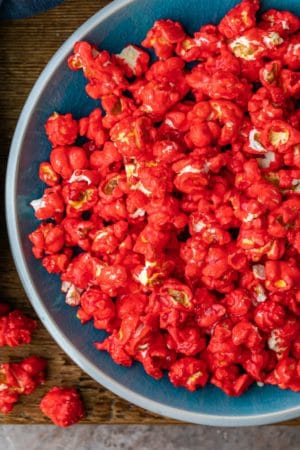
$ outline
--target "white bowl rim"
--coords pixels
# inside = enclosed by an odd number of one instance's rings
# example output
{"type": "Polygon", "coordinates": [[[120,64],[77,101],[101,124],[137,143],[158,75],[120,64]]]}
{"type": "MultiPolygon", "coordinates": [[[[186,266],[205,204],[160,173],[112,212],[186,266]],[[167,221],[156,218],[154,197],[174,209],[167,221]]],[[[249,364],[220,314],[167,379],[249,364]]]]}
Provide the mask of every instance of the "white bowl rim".
{"type": "Polygon", "coordinates": [[[197,412],[193,412],[165,405],[134,392],[106,375],[100,368],[93,364],[77,349],[49,315],[45,306],[31,279],[28,267],[21,249],[19,229],[17,224],[16,195],[16,187],[19,159],[19,153],[27,126],[27,119],[33,111],[41,93],[51,78],[53,72],[58,65],[63,62],[71,51],[74,44],[97,25],[101,24],[104,19],[135,0],[114,0],[87,20],[66,40],[49,61],[35,83],[24,105],[18,121],[10,148],[6,174],[5,194],[6,220],[10,245],[17,271],[27,295],[41,321],[57,343],[76,364],[96,381],[103,386],[131,403],[157,414],[165,416],[182,421],[204,425],[229,427],[240,426],[253,426],[269,424],[283,421],[300,416],[300,406],[294,407],[271,413],[237,416],[228,416],[208,414],[197,412]]]}

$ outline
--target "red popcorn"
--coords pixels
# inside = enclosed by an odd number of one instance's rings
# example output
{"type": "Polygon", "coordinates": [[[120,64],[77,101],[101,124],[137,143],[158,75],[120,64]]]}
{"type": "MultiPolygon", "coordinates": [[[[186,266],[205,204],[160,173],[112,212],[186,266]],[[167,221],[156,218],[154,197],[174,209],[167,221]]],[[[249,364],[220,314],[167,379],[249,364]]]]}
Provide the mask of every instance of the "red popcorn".
{"type": "Polygon", "coordinates": [[[86,251],[90,250],[92,244],[92,240],[90,237],[90,233],[95,229],[95,224],[90,220],[82,220],[77,218],[67,217],[63,220],[62,225],[65,231],[65,238],[68,246],[77,246],[81,248],[86,251]]]}
{"type": "Polygon", "coordinates": [[[300,52],[299,48],[300,38],[300,33],[298,33],[292,36],[291,36],[288,42],[288,46],[283,58],[284,62],[288,67],[289,69],[294,70],[299,70],[300,66],[299,61],[299,56],[300,52]]]}
{"type": "MultiPolygon", "coordinates": [[[[165,259],[162,257],[156,257],[156,261],[148,261],[146,260],[144,265],[138,265],[134,268],[133,273],[133,278],[139,283],[143,286],[150,290],[154,287],[161,285],[163,282],[173,270],[175,265],[173,261],[165,259]]],[[[155,252],[152,253],[155,254],[155,252]]]]}
{"type": "Polygon", "coordinates": [[[173,348],[176,352],[181,353],[187,356],[193,356],[204,350],[206,346],[206,340],[204,336],[201,332],[199,328],[190,324],[185,327],[186,328],[182,327],[179,329],[175,327],[168,327],[168,331],[170,335],[170,337],[167,344],[169,348],[173,348]]]}
{"type": "Polygon", "coordinates": [[[249,322],[244,320],[235,325],[232,331],[232,341],[234,345],[243,345],[250,349],[260,350],[263,345],[263,340],[256,326],[249,322]]]}
{"type": "Polygon", "coordinates": [[[172,174],[167,169],[164,165],[160,165],[155,162],[151,162],[142,164],[138,167],[137,172],[137,178],[133,181],[138,181],[129,187],[134,190],[137,189],[144,193],[148,197],[156,198],[160,198],[164,196],[172,190],[172,180],[171,182],[172,174]]]}
{"type": "Polygon", "coordinates": [[[64,252],[51,255],[43,257],[42,262],[43,267],[50,273],[60,273],[64,272],[67,268],[73,253],[71,249],[67,248],[64,251],[64,252]]]}
{"type": "Polygon", "coordinates": [[[46,162],[42,162],[39,167],[39,177],[43,182],[49,186],[54,186],[58,184],[60,180],[60,176],[56,173],[50,163],[46,162]]]}
{"type": "Polygon", "coordinates": [[[173,53],[175,49],[177,43],[181,42],[185,37],[185,33],[180,23],[169,20],[159,20],[155,22],[153,27],[148,33],[145,40],[142,43],[143,46],[147,48],[153,48],[157,56],[164,59],[169,58],[173,53]]]}
{"type": "Polygon", "coordinates": [[[121,67],[123,68],[127,77],[135,76],[139,77],[147,71],[149,63],[150,58],[149,54],[144,51],[140,48],[134,45],[127,45],[120,53],[116,55],[116,58],[121,67]]]}
{"type": "MultiPolygon", "coordinates": [[[[66,301],[83,325],[90,320],[96,329],[105,330],[108,334],[104,341],[95,343],[96,349],[108,352],[116,363],[129,367],[136,361],[142,364],[147,374],[159,380],[167,370],[171,383],[194,391],[209,382],[232,396],[242,395],[255,381],[299,391],[300,321],[300,117],[298,105],[300,96],[299,51],[300,20],[293,13],[272,9],[259,14],[260,0],[244,0],[226,14],[218,25],[205,24],[192,35],[187,34],[180,23],[169,19],[156,20],[141,45],[154,51],[154,58],[144,49],[130,43],[115,55],[83,41],[76,43],[68,62],[70,70],[82,70],[87,80],[86,93],[101,102],[85,117],[53,114],[45,124],[51,147],[49,161],[40,162],[39,179],[47,185],[40,199],[31,202],[36,219],[43,221],[30,235],[34,255],[48,272],[59,274],[66,301]]],[[[28,323],[22,323],[22,338],[17,331],[12,342],[26,342],[28,323]]],[[[6,324],[10,316],[4,307],[0,323],[6,324]]],[[[10,391],[11,403],[16,400],[10,391]]]]}
{"type": "Polygon", "coordinates": [[[121,187],[122,180],[125,183],[125,176],[118,173],[110,172],[110,174],[100,183],[98,191],[100,197],[103,202],[107,203],[111,203],[115,200],[120,198],[124,196],[124,191],[121,187]]]}
{"type": "MultiPolygon", "coordinates": [[[[199,123],[207,120],[211,128],[212,138],[216,139],[218,144],[222,146],[228,145],[237,139],[238,131],[241,124],[243,113],[239,106],[230,101],[224,100],[212,100],[204,105],[204,102],[198,102],[194,108],[190,115],[192,120],[194,115],[196,121],[199,123]]],[[[203,146],[208,144],[204,141],[203,146]]],[[[198,142],[198,146],[202,146],[198,142]]]]}
{"type": "Polygon", "coordinates": [[[16,346],[30,343],[32,333],[37,327],[36,321],[23,314],[20,310],[14,310],[11,312],[5,310],[1,303],[3,314],[0,315],[0,347],[5,346],[15,347],[16,346]]]}
{"type": "Polygon", "coordinates": [[[240,320],[246,319],[251,317],[252,307],[252,303],[251,294],[244,289],[236,289],[226,295],[222,302],[227,311],[230,315],[231,318],[234,323],[240,323],[240,320]]]}
{"type": "Polygon", "coordinates": [[[221,21],[218,28],[221,33],[225,35],[226,38],[231,39],[240,35],[245,31],[250,28],[255,27],[256,23],[256,19],[255,15],[259,8],[260,4],[259,0],[244,0],[239,4],[237,5],[227,13],[221,21]]]}
{"type": "Polygon", "coordinates": [[[196,94],[206,96],[212,99],[217,99],[234,100],[239,103],[243,95],[243,103],[246,103],[251,94],[250,84],[244,79],[240,80],[239,76],[227,71],[219,69],[216,73],[211,73],[202,68],[203,67],[196,66],[191,73],[187,75],[186,79],[188,83],[194,90],[196,94]]]}
{"type": "Polygon", "coordinates": [[[181,258],[185,261],[186,265],[185,266],[185,274],[187,278],[197,278],[201,275],[205,260],[207,252],[207,246],[202,242],[202,238],[196,235],[186,241],[181,247],[180,254],[181,258]]]}
{"type": "Polygon", "coordinates": [[[167,111],[187,94],[189,89],[184,76],[184,63],[178,56],[162,61],[155,62],[147,72],[146,76],[148,83],[141,87],[136,95],[136,100],[141,103],[140,110],[149,114],[156,119],[161,118],[167,111]]]}
{"type": "MultiPolygon", "coordinates": [[[[299,98],[300,88],[300,80],[299,73],[288,69],[283,69],[280,73],[280,84],[284,93],[288,97],[293,97],[299,98]]],[[[289,118],[289,123],[296,128],[298,128],[299,120],[299,114],[297,110],[291,114],[289,118]]]]}
{"type": "Polygon", "coordinates": [[[241,58],[242,62],[255,61],[260,64],[264,64],[262,58],[266,50],[266,45],[264,39],[268,34],[257,28],[252,28],[247,30],[239,36],[232,40],[230,40],[229,47],[232,52],[236,58],[241,58]]]}
{"type": "Polygon", "coordinates": [[[176,141],[164,139],[165,140],[155,141],[153,148],[153,154],[156,160],[161,163],[171,163],[182,158],[184,155],[182,145],[176,141]]]}
{"type": "Polygon", "coordinates": [[[120,199],[115,199],[117,200],[112,199],[109,203],[101,199],[94,208],[94,212],[103,220],[108,222],[116,219],[118,220],[122,220],[127,218],[128,214],[126,209],[126,205],[124,200],[120,199]]]}
{"type": "Polygon", "coordinates": [[[242,346],[238,343],[234,345],[233,340],[232,332],[233,324],[227,319],[217,323],[212,332],[212,335],[209,343],[207,347],[208,359],[211,365],[214,369],[222,367],[230,367],[232,364],[240,362],[242,357],[242,346]]]}
{"type": "Polygon", "coordinates": [[[271,300],[267,300],[256,307],[254,313],[254,320],[258,327],[265,332],[269,332],[278,327],[278,326],[282,326],[285,322],[286,318],[286,312],[285,307],[276,302],[271,300]]]}
{"type": "Polygon", "coordinates": [[[139,94],[138,99],[141,103],[140,110],[147,113],[151,113],[151,114],[156,120],[161,117],[173,106],[180,100],[184,97],[188,90],[184,80],[165,81],[163,82],[153,80],[149,82],[141,89],[139,94]],[[181,81],[181,85],[179,88],[179,81],[181,81]],[[176,82],[176,89],[175,87],[174,82],[176,82]]]}
{"type": "Polygon", "coordinates": [[[82,213],[84,211],[90,210],[97,203],[98,199],[98,191],[97,187],[92,185],[84,180],[82,181],[78,181],[70,182],[63,187],[62,194],[70,214],[82,213]]]}
{"type": "Polygon", "coordinates": [[[191,391],[195,390],[199,387],[204,387],[208,380],[208,375],[206,363],[202,360],[198,360],[194,358],[190,357],[185,357],[178,360],[171,366],[169,374],[170,381],[176,386],[182,386],[186,388],[191,391]]]}
{"type": "Polygon", "coordinates": [[[85,415],[83,403],[76,389],[74,388],[69,388],[53,387],[43,398],[40,404],[40,408],[44,415],[48,417],[55,425],[62,427],[68,427],[80,421],[85,415]]]}
{"type": "Polygon", "coordinates": [[[212,378],[211,379],[211,383],[220,388],[229,396],[239,396],[245,392],[253,382],[252,376],[248,374],[242,374],[237,366],[233,365],[229,367],[221,367],[216,369],[212,378]]]}
{"type": "Polygon", "coordinates": [[[198,32],[195,32],[193,37],[187,36],[181,41],[177,43],[176,48],[176,54],[181,57],[184,61],[189,62],[196,60],[201,60],[209,58],[213,56],[217,56],[222,50],[222,43],[223,39],[218,30],[216,26],[212,25],[203,25],[198,32]]]}
{"type": "Polygon", "coordinates": [[[77,288],[84,289],[90,284],[95,281],[96,275],[101,272],[104,266],[104,263],[96,257],[91,256],[91,254],[84,252],[73,258],[66,270],[62,275],[61,279],[75,285],[77,288]]]}
{"type": "Polygon", "coordinates": [[[74,54],[70,56],[68,60],[68,64],[71,70],[78,70],[82,68],[86,71],[88,63],[93,63],[99,54],[99,51],[93,46],[86,42],[82,41],[77,43],[74,47],[74,54]]]}
{"type": "Polygon", "coordinates": [[[209,330],[226,314],[226,310],[224,306],[219,303],[216,298],[208,289],[204,288],[199,288],[196,292],[195,304],[196,320],[197,324],[202,328],[209,330]]]}
{"type": "MultiPolygon", "coordinates": [[[[275,101],[272,97],[272,87],[264,88],[266,87],[261,87],[251,98],[249,102],[248,107],[252,123],[257,127],[263,129],[266,123],[274,119],[283,119],[284,115],[285,103],[285,98],[281,97],[275,101]]],[[[266,151],[262,145],[258,145],[255,141],[259,140],[257,142],[260,143],[260,134],[256,129],[255,132],[256,136],[251,136],[254,142],[248,142],[251,147],[259,151],[266,151]]],[[[261,69],[262,73],[265,69],[265,66],[261,69]]],[[[250,134],[249,136],[249,141],[250,141],[250,134]]]]}
{"type": "MultiPolygon", "coordinates": [[[[260,74],[260,83],[267,88],[273,87],[278,85],[279,81],[279,75],[281,75],[282,68],[282,64],[280,60],[275,60],[265,64],[265,66],[261,69],[260,74]]],[[[272,98],[274,98],[274,94],[276,93],[276,89],[272,92],[271,90],[272,98]]],[[[280,91],[279,90],[277,95],[281,95],[280,91]]]]}
{"type": "Polygon", "coordinates": [[[44,383],[45,379],[45,375],[46,361],[36,356],[32,356],[22,360],[20,363],[4,363],[0,364],[0,378],[1,382],[0,399],[0,411],[5,414],[10,412],[13,408],[14,404],[18,401],[20,395],[30,395],[39,385],[44,383]]]}
{"type": "Polygon", "coordinates": [[[79,121],[79,132],[80,136],[85,136],[89,139],[95,142],[96,147],[101,147],[107,139],[106,132],[103,127],[102,114],[101,110],[96,108],[91,113],[88,117],[81,118],[79,121]]]}
{"type": "Polygon", "coordinates": [[[121,241],[125,239],[128,228],[128,224],[124,221],[120,221],[112,226],[107,226],[102,229],[98,230],[95,234],[91,233],[93,240],[91,249],[95,253],[100,255],[104,255],[113,253],[118,247],[121,241]]]}
{"type": "Polygon", "coordinates": [[[100,51],[86,42],[82,41],[76,43],[74,47],[74,53],[68,58],[68,64],[71,70],[77,70],[82,69],[85,76],[89,81],[86,87],[87,94],[95,99],[100,98],[106,95],[114,94],[118,95],[121,91],[127,87],[127,83],[122,68],[119,68],[111,56],[107,51],[100,51]]]}
{"type": "Polygon", "coordinates": [[[89,162],[85,150],[81,147],[77,147],[73,146],[69,147],[63,147],[59,146],[59,147],[54,148],[50,154],[50,161],[53,168],[63,179],[69,179],[72,175],[75,169],[85,169],[89,167],[89,162]]]}
{"type": "Polygon", "coordinates": [[[57,146],[72,145],[75,141],[77,137],[78,131],[78,127],[77,123],[73,118],[71,114],[61,115],[57,113],[53,113],[46,122],[45,127],[48,138],[54,147],[57,146]]]}
{"type": "Polygon", "coordinates": [[[300,132],[285,122],[280,120],[273,120],[265,127],[261,135],[262,143],[270,149],[276,151],[280,153],[284,153],[289,150],[290,147],[300,144],[300,132]]]}
{"type": "Polygon", "coordinates": [[[56,225],[49,223],[43,222],[36,230],[29,235],[29,238],[33,244],[32,250],[36,258],[42,258],[46,254],[55,254],[59,252],[63,247],[65,242],[64,231],[61,225],[56,225]]]}
{"type": "MultiPolygon", "coordinates": [[[[115,329],[110,336],[109,336],[101,343],[95,343],[96,349],[109,351],[114,361],[125,366],[131,366],[133,361],[133,357],[141,350],[148,348],[153,337],[153,333],[157,327],[151,329],[144,319],[142,323],[137,313],[132,313],[125,316],[122,320],[119,330],[115,329]]],[[[155,375],[160,378],[162,376],[161,371],[155,375]]]]}
{"type": "Polygon", "coordinates": [[[153,140],[155,133],[155,131],[152,125],[152,121],[147,117],[142,116],[137,119],[133,120],[125,118],[111,128],[110,133],[111,140],[115,143],[117,149],[122,156],[130,158],[138,156],[144,152],[146,147],[150,145],[153,140]]]}
{"type": "Polygon", "coordinates": [[[34,210],[36,218],[40,220],[53,219],[59,222],[62,217],[65,210],[65,205],[61,193],[60,186],[49,188],[45,189],[43,196],[39,199],[33,200],[30,204],[34,210]]]}
{"type": "Polygon", "coordinates": [[[159,299],[162,305],[166,305],[169,308],[173,308],[184,311],[188,310],[192,310],[193,307],[192,302],[192,293],[189,287],[174,280],[170,279],[164,282],[158,293],[159,299]]]}
{"type": "Polygon", "coordinates": [[[231,291],[233,287],[233,283],[237,277],[237,273],[232,269],[228,262],[228,260],[226,248],[223,247],[211,246],[208,251],[205,261],[205,266],[202,271],[202,276],[201,278],[204,284],[210,289],[215,289],[220,292],[225,293],[231,291]]]}
{"type": "Polygon", "coordinates": [[[145,206],[145,210],[148,215],[148,223],[155,228],[161,229],[168,226],[172,225],[178,229],[183,229],[187,223],[187,216],[180,211],[180,205],[178,201],[174,198],[170,196],[166,195],[167,196],[157,199],[153,199],[145,206]]]}
{"type": "Polygon", "coordinates": [[[241,75],[246,79],[252,83],[259,82],[260,74],[260,72],[264,65],[264,60],[261,56],[261,58],[246,60],[248,59],[239,59],[241,75]]]}
{"type": "Polygon", "coordinates": [[[107,266],[103,267],[99,274],[96,273],[96,284],[100,286],[102,291],[114,298],[117,294],[119,289],[126,286],[127,277],[127,273],[126,268],[120,265],[114,264],[116,265],[107,266]]]}
{"type": "Polygon", "coordinates": [[[261,17],[261,21],[259,24],[260,27],[269,31],[273,31],[279,33],[283,37],[294,33],[298,31],[300,27],[300,22],[299,18],[292,13],[288,11],[279,11],[274,9],[270,9],[263,13],[261,17]]]}
{"type": "Polygon", "coordinates": [[[100,329],[104,329],[108,331],[112,331],[112,324],[115,318],[115,306],[114,304],[108,295],[103,293],[99,288],[89,288],[81,295],[80,300],[80,307],[77,313],[77,317],[84,323],[89,320],[94,319],[94,327],[100,329]]]}
{"type": "Polygon", "coordinates": [[[183,192],[187,194],[191,194],[193,195],[202,192],[204,186],[208,185],[209,179],[209,170],[208,166],[203,158],[184,158],[174,163],[172,166],[173,171],[177,174],[174,180],[174,184],[178,190],[183,192]]]}
{"type": "Polygon", "coordinates": [[[163,370],[168,370],[176,358],[176,352],[166,346],[166,337],[162,334],[156,333],[152,335],[150,341],[140,345],[136,354],[136,359],[142,363],[145,371],[149,375],[156,379],[160,379],[163,375],[163,370]]]}
{"type": "Polygon", "coordinates": [[[187,115],[189,111],[193,108],[193,102],[182,102],[172,108],[166,113],[165,118],[160,127],[160,132],[158,136],[164,139],[174,139],[178,143],[179,136],[182,136],[184,132],[188,131],[189,127],[189,121],[187,115]]]}
{"type": "Polygon", "coordinates": [[[267,289],[271,291],[287,291],[292,288],[300,288],[300,270],[295,264],[295,260],[291,259],[287,261],[266,261],[265,266],[266,279],[265,284],[267,289]]]}
{"type": "Polygon", "coordinates": [[[300,392],[300,379],[299,372],[297,369],[297,360],[291,357],[287,357],[280,360],[274,369],[274,370],[268,377],[266,381],[271,384],[276,384],[282,389],[291,389],[296,392],[300,392]]]}
{"type": "Polygon", "coordinates": [[[121,164],[122,158],[121,154],[118,151],[115,145],[112,142],[108,141],[104,144],[102,151],[96,150],[92,151],[90,155],[90,164],[93,169],[98,169],[102,175],[106,175],[110,170],[114,171],[115,166],[119,168],[121,164]]]}
{"type": "MultiPolygon", "coordinates": [[[[103,97],[101,104],[106,113],[106,114],[103,118],[102,123],[104,127],[109,129],[115,124],[121,120],[133,114],[137,109],[132,100],[124,96],[120,97],[113,95],[103,97]]],[[[100,137],[98,145],[101,145],[103,140],[107,143],[107,140],[100,137]]],[[[96,144],[98,142],[95,140],[96,144]]]]}
{"type": "Polygon", "coordinates": [[[258,352],[252,351],[248,357],[242,363],[243,368],[247,371],[247,373],[251,376],[256,380],[263,383],[266,381],[266,377],[275,366],[277,362],[275,354],[272,350],[263,350],[258,352]]]}

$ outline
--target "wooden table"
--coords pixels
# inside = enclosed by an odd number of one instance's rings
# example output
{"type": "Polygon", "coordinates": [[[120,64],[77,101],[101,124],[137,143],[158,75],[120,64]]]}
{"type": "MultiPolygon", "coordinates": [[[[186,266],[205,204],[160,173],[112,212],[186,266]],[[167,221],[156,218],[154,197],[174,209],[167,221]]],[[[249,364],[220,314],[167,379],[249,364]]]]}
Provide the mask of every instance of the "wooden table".
{"type": "MultiPolygon", "coordinates": [[[[11,140],[18,117],[25,100],[38,76],[51,56],[79,25],[109,2],[105,0],[65,0],[62,4],[54,9],[29,19],[0,21],[0,176],[2,191],[4,193],[5,168],[11,140]]],[[[176,421],[149,413],[128,403],[100,386],[72,362],[57,345],[41,324],[30,345],[12,349],[0,349],[0,362],[11,361],[33,354],[43,356],[49,361],[48,380],[46,384],[35,391],[32,395],[22,398],[9,415],[0,415],[0,423],[16,423],[21,424],[48,423],[47,419],[40,412],[38,404],[43,394],[53,385],[73,385],[78,386],[83,396],[87,411],[87,416],[83,423],[96,424],[164,424],[177,423],[176,421]]],[[[0,258],[0,286],[1,298],[20,308],[35,318],[35,314],[25,294],[16,272],[9,248],[4,217],[4,207],[1,201],[0,230],[1,247],[0,258]]],[[[300,424],[300,419],[288,422],[290,424],[300,424]]]]}

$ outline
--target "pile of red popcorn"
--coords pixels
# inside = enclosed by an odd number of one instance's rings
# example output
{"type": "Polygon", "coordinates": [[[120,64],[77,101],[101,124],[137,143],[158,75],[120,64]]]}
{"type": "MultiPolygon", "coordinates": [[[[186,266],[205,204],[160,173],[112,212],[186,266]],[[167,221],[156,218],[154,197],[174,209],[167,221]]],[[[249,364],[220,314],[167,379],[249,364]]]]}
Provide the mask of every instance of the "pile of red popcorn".
{"type": "MultiPolygon", "coordinates": [[[[45,359],[37,356],[29,356],[18,362],[0,362],[0,412],[4,414],[10,413],[15,405],[18,401],[21,395],[29,395],[37,388],[46,381],[46,369],[47,363],[45,359]]],[[[73,388],[63,388],[53,387],[42,399],[40,405],[42,412],[54,422],[58,426],[66,427],[78,422],[84,415],[84,407],[78,392],[73,388]]],[[[18,310],[12,310],[9,304],[2,302],[0,304],[0,348],[5,346],[14,347],[25,344],[31,343],[32,334],[37,327],[37,322],[18,310]]]]}
{"type": "MultiPolygon", "coordinates": [[[[18,400],[21,394],[27,395],[34,391],[39,385],[45,381],[45,374],[46,362],[41,358],[34,356],[23,359],[20,363],[6,363],[0,362],[0,412],[4,413],[8,413],[12,410],[14,405],[18,400]]],[[[1,301],[0,306],[0,348],[6,346],[13,347],[24,344],[29,344],[31,341],[31,336],[33,332],[37,327],[36,321],[28,317],[18,310],[11,310],[10,305],[1,301]]]]}
{"type": "Polygon", "coordinates": [[[103,342],[95,344],[98,349],[108,351],[115,362],[128,367],[138,360],[150,376],[160,379],[166,371],[172,384],[194,391],[210,382],[232,396],[240,395],[254,382],[276,385],[283,389],[300,390],[300,111],[297,106],[300,98],[300,20],[290,12],[271,10],[257,16],[259,0],[244,0],[222,19],[219,25],[204,25],[190,37],[179,23],[169,20],[157,20],[140,46],[128,45],[117,55],[98,49],[87,42],[78,42],[68,60],[70,70],[81,70],[88,81],[85,92],[100,103],[88,116],[75,120],[71,114],[53,114],[46,123],[46,133],[52,145],[49,161],[40,163],[39,177],[47,186],[42,197],[31,202],[36,218],[43,222],[28,236],[33,244],[33,252],[49,273],[60,274],[67,304],[78,307],[77,316],[82,323],[93,320],[95,328],[107,331],[109,335],[103,342]],[[146,49],[154,49],[157,59],[152,63],[146,49]],[[85,138],[85,143],[78,145],[77,137],[85,138]]]}

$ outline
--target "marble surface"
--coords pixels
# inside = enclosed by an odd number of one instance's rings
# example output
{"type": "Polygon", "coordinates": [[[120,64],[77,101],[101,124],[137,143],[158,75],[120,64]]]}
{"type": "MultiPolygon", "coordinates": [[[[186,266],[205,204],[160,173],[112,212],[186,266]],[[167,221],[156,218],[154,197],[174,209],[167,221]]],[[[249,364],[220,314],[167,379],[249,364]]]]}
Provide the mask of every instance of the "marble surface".
{"type": "Polygon", "coordinates": [[[120,425],[77,425],[65,430],[49,425],[2,425],[0,429],[0,450],[121,450],[207,450],[239,450],[243,447],[243,450],[300,450],[300,427],[276,426],[257,427],[230,429],[191,425],[164,425],[160,426],[132,425],[128,426],[120,425]]]}

